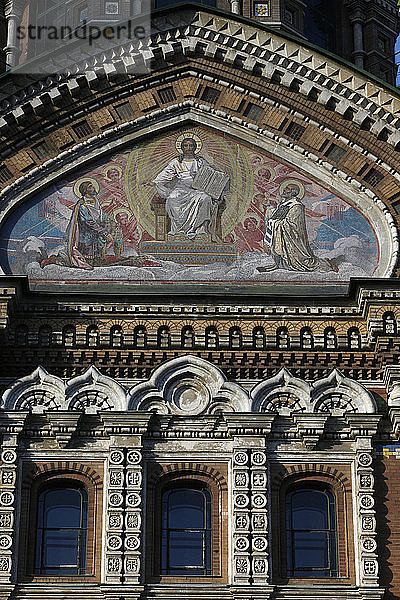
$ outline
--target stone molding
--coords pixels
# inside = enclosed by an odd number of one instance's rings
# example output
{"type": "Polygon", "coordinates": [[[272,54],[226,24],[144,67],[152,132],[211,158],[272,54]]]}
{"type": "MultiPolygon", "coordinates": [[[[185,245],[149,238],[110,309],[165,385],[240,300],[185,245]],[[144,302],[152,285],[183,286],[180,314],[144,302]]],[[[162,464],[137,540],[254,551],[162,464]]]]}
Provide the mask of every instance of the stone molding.
{"type": "MultiPolygon", "coordinates": [[[[4,411],[17,410],[38,413],[49,412],[50,417],[54,411],[69,411],[73,414],[112,411],[154,412],[163,415],[197,416],[206,414],[210,415],[222,413],[270,413],[282,416],[299,413],[308,414],[312,419],[314,414],[340,416],[352,413],[369,415],[376,412],[376,404],[370,392],[357,382],[343,376],[335,368],[328,377],[321,379],[310,385],[306,382],[291,376],[289,371],[282,369],[278,374],[255,385],[249,393],[236,383],[229,382],[221,371],[209,362],[196,356],[188,355],[167,361],[157,368],[149,380],[139,383],[126,392],[123,387],[110,377],[103,376],[94,366],[89,367],[85,373],[64,384],[62,380],[49,374],[40,366],[31,375],[18,380],[4,393],[1,406],[4,411]]],[[[60,418],[54,416],[54,425],[60,418]]]]}

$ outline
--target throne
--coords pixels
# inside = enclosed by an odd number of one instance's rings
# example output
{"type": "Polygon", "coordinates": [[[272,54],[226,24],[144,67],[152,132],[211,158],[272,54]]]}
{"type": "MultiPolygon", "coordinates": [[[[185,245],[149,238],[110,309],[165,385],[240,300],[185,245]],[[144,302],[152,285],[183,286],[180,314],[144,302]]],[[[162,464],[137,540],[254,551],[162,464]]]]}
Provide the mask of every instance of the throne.
{"type": "MultiPolygon", "coordinates": [[[[214,262],[232,262],[237,258],[237,254],[234,248],[230,244],[225,244],[221,241],[216,242],[211,240],[211,234],[195,236],[192,240],[184,236],[173,236],[168,233],[171,225],[170,220],[165,207],[166,200],[157,194],[155,194],[152,199],[150,205],[155,217],[155,241],[141,241],[140,248],[141,253],[149,254],[153,255],[162,260],[167,260],[187,265],[195,265],[208,264],[214,262]]],[[[221,216],[226,207],[225,199],[218,205],[216,219],[215,233],[218,239],[222,241],[221,216]]]]}

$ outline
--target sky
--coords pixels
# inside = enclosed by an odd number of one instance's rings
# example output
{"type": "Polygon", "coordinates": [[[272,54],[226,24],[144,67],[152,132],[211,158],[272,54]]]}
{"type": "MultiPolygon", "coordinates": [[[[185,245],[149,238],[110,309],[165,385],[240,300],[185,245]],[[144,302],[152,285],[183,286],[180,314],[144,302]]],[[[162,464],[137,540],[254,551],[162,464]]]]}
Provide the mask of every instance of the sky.
{"type": "MultiPolygon", "coordinates": [[[[397,63],[400,67],[400,36],[399,36],[396,43],[395,52],[399,54],[396,54],[396,65],[397,63]]],[[[397,86],[400,86],[400,68],[397,75],[397,86]]]]}

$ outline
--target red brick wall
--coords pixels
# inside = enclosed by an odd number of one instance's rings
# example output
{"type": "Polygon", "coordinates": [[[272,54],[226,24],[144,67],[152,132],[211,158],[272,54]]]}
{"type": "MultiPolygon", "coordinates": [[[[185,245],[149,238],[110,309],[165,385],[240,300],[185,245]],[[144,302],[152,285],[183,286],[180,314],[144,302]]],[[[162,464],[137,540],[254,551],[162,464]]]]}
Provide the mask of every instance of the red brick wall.
{"type": "Polygon", "coordinates": [[[380,584],[387,589],[384,600],[394,600],[400,598],[400,458],[391,455],[383,457],[378,457],[375,461],[376,514],[378,538],[378,554],[380,578],[380,584]]]}

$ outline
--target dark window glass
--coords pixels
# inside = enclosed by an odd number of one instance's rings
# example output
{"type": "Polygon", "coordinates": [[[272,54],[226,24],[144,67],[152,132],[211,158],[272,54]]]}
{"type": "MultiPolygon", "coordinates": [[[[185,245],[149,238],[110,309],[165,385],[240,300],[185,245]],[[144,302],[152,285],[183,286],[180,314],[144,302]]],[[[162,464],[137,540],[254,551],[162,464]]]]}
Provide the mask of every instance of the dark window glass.
{"type": "Polygon", "coordinates": [[[80,575],[85,573],[86,559],[87,527],[87,493],[84,489],[59,487],[48,489],[42,492],[39,497],[38,506],[35,573],[40,574],[69,575],[80,575]]]}
{"type": "Polygon", "coordinates": [[[286,500],[286,513],[287,575],[295,577],[337,577],[337,564],[335,503],[333,494],[327,490],[308,489],[302,488],[288,493],[286,500]]]}
{"type": "Polygon", "coordinates": [[[211,494],[206,490],[200,490],[183,488],[166,491],[163,495],[162,503],[161,574],[188,575],[208,575],[212,573],[211,560],[212,537],[211,522],[211,494]]]}

